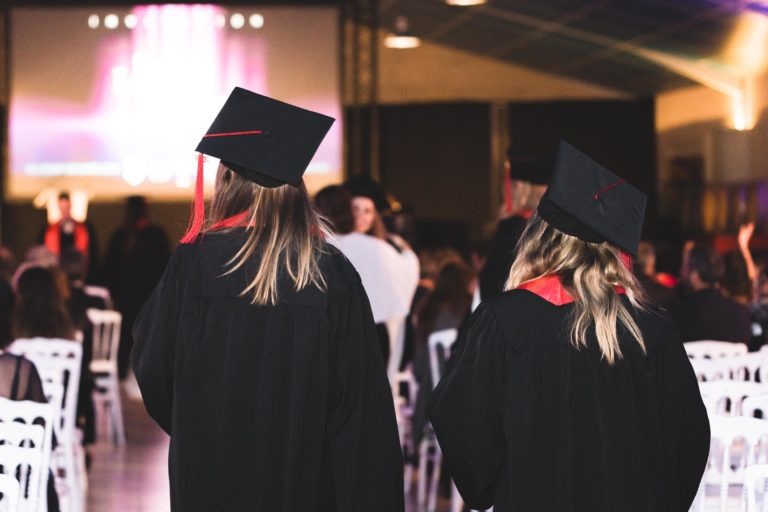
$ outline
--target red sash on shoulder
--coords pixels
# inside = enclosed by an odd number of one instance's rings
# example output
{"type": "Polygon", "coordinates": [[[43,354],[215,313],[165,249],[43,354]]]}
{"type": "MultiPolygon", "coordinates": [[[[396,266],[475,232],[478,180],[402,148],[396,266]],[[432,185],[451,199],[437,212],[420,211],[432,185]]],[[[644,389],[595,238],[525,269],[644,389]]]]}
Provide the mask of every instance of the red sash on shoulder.
{"type": "MultiPolygon", "coordinates": [[[[566,305],[575,302],[573,298],[561,283],[559,276],[555,275],[548,275],[523,283],[516,288],[529,291],[556,306],[566,305]]],[[[624,294],[627,292],[623,287],[615,286],[616,293],[624,294]]]]}

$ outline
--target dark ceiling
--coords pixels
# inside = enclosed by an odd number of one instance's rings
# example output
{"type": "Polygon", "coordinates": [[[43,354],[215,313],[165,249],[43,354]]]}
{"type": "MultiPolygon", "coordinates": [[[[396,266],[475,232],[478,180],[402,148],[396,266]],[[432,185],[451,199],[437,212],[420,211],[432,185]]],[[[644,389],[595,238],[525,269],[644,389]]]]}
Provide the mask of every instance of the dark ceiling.
{"type": "Polygon", "coordinates": [[[455,7],[438,0],[381,0],[379,8],[382,28],[392,28],[396,16],[407,16],[412,34],[436,43],[552,73],[564,75],[637,95],[651,95],[658,92],[692,84],[690,80],[649,60],[643,53],[648,50],[694,63],[700,59],[709,59],[709,65],[728,66],[721,55],[724,46],[732,34],[743,12],[764,16],[768,1],[716,0],[490,0],[485,5],[472,7],[455,7]]]}

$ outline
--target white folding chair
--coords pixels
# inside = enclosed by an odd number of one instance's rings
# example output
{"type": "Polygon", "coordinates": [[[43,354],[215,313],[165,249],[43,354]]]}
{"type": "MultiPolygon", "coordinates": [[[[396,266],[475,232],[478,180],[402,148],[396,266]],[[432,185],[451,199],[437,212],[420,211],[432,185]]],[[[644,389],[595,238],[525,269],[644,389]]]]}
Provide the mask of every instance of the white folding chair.
{"type": "Polygon", "coordinates": [[[744,483],[741,508],[741,512],[764,512],[768,511],[768,464],[754,464],[746,467],[744,474],[744,483]],[[758,494],[762,495],[762,507],[758,508],[758,494]],[[764,482],[762,486],[757,486],[760,481],[764,482]]]}
{"type": "MultiPolygon", "coordinates": [[[[435,512],[437,505],[437,498],[442,459],[442,454],[434,433],[429,425],[419,448],[419,460],[417,496],[418,503],[422,505],[427,501],[427,512],[435,512]],[[431,477],[427,488],[428,467],[431,463],[432,469],[431,477]]],[[[430,368],[433,386],[437,385],[442,376],[445,364],[450,355],[452,347],[456,340],[458,333],[458,329],[447,329],[434,332],[428,337],[428,345],[430,368]]],[[[461,506],[461,499],[453,483],[451,483],[452,491],[452,508],[461,506]]]]}
{"type": "MultiPolygon", "coordinates": [[[[744,482],[744,469],[748,465],[765,459],[765,449],[761,449],[768,433],[768,420],[764,420],[744,417],[710,416],[710,424],[712,439],[712,446],[707,467],[702,485],[720,485],[720,512],[725,512],[727,507],[728,489],[730,484],[739,484],[744,482]]],[[[704,510],[704,499],[699,499],[699,512],[704,510]]]]}
{"type": "Polygon", "coordinates": [[[63,481],[59,481],[62,501],[71,501],[73,510],[83,510],[85,505],[85,495],[87,487],[86,474],[82,469],[85,465],[80,436],[76,428],[78,395],[82,357],[82,344],[71,340],[35,338],[16,340],[8,349],[13,353],[23,355],[34,363],[43,383],[45,393],[50,403],[58,409],[58,418],[54,423],[54,430],[58,443],[53,455],[53,464],[57,478],[64,474],[63,481]]]}
{"type": "Polygon", "coordinates": [[[20,491],[20,485],[18,480],[12,476],[0,473],[0,494],[2,494],[2,498],[0,498],[0,511],[5,512],[17,512],[18,508],[20,491]]]}
{"type": "Polygon", "coordinates": [[[120,445],[125,444],[125,436],[120,393],[117,361],[122,319],[121,314],[116,311],[92,309],[87,309],[87,315],[93,326],[93,356],[90,368],[95,377],[96,389],[93,397],[103,418],[107,420],[108,430],[115,444],[120,445]]]}
{"type": "Polygon", "coordinates": [[[702,358],[689,359],[697,378],[701,382],[707,382],[725,379],[730,379],[730,368],[727,362],[727,358],[708,359],[702,358]]]}
{"type": "Polygon", "coordinates": [[[742,402],[748,397],[762,395],[768,393],[768,385],[762,383],[726,380],[716,380],[718,381],[700,382],[699,387],[702,398],[710,414],[724,414],[734,416],[738,416],[742,415],[742,402]]]}
{"type": "Polygon", "coordinates": [[[760,378],[764,367],[765,367],[767,358],[765,353],[755,352],[722,358],[722,360],[728,364],[730,371],[731,379],[741,381],[759,381],[765,384],[767,382],[760,378]]]}
{"type": "Polygon", "coordinates": [[[83,286],[83,292],[87,295],[98,298],[103,299],[107,309],[113,309],[113,304],[110,292],[108,288],[99,286],[89,285],[83,286]]]}
{"type": "Polygon", "coordinates": [[[768,420],[768,393],[764,394],[750,396],[744,399],[741,405],[741,414],[746,417],[755,417],[757,412],[761,412],[761,418],[768,420]]]}
{"type": "Polygon", "coordinates": [[[706,358],[715,359],[715,358],[741,355],[747,353],[747,346],[743,343],[736,343],[721,341],[702,340],[683,343],[689,357],[693,359],[702,358],[706,358]]]}
{"type": "Polygon", "coordinates": [[[42,511],[47,510],[47,489],[46,482],[50,460],[55,407],[51,404],[28,401],[15,401],[0,397],[0,439],[4,444],[0,445],[0,450],[9,449],[7,453],[0,451],[0,462],[4,467],[6,460],[9,464],[3,473],[16,476],[15,470],[26,460],[26,470],[20,470],[19,478],[23,478],[20,489],[19,510],[42,511]],[[32,450],[29,452],[10,451],[12,447],[21,450],[32,450]]]}

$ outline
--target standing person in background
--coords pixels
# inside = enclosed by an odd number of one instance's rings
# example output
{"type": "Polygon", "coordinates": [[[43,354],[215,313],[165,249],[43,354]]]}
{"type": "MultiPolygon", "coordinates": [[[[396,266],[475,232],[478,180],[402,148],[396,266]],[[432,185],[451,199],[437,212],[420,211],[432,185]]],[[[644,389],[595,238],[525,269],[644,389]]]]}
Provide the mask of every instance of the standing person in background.
{"type": "Polygon", "coordinates": [[[329,231],[310,204],[302,176],[334,119],[236,87],[197,148],[200,153],[194,211],[189,231],[175,250],[161,280],[135,323],[133,366],[148,412],[171,437],[169,457],[172,511],[178,511],[395,512],[403,512],[403,466],[391,393],[377,345],[374,321],[359,277],[344,255],[325,241],[329,231]],[[221,159],[207,227],[203,216],[203,153],[221,159]]]}
{"type": "Polygon", "coordinates": [[[499,211],[499,220],[487,259],[479,275],[480,293],[482,301],[499,295],[503,292],[509,269],[514,259],[515,247],[529,218],[536,209],[541,198],[545,192],[551,176],[551,162],[538,158],[517,156],[509,149],[504,169],[503,202],[499,211]]]}
{"type": "Polygon", "coordinates": [[[686,286],[690,291],[671,312],[677,324],[681,338],[684,342],[704,340],[710,340],[748,343],[752,336],[750,313],[747,307],[724,295],[720,288],[724,273],[724,265],[722,257],[712,248],[694,244],[688,253],[687,259],[686,286]]]}
{"type": "Polygon", "coordinates": [[[383,239],[359,231],[354,228],[359,225],[353,212],[352,195],[344,186],[329,186],[318,192],[314,198],[314,202],[319,211],[329,219],[333,225],[335,242],[341,251],[350,261],[360,276],[364,288],[370,302],[384,361],[388,360],[390,347],[387,322],[399,318],[405,318],[409,311],[418,282],[418,273],[414,279],[411,273],[413,269],[408,260],[408,256],[397,252],[394,247],[383,239]]]}
{"type": "Polygon", "coordinates": [[[67,249],[74,249],[82,253],[86,260],[91,274],[97,268],[98,260],[98,248],[96,243],[94,230],[85,222],[76,221],[72,216],[70,195],[65,192],[59,195],[58,204],[60,219],[55,223],[48,225],[44,230],[40,238],[40,242],[59,258],[67,249]]]}
{"type": "Polygon", "coordinates": [[[497,512],[569,511],[574,512],[687,512],[696,494],[709,454],[710,436],[707,414],[699,392],[699,386],[673,322],[662,313],[644,306],[641,290],[629,267],[628,256],[637,252],[646,204],[646,195],[566,143],[561,143],[552,183],[522,235],[507,284],[507,293],[479,305],[455,346],[447,372],[435,390],[430,405],[430,417],[453,479],[469,508],[484,510],[492,505],[497,512]]]}
{"type": "Polygon", "coordinates": [[[140,196],[131,196],[126,199],[123,226],[117,229],[110,238],[103,268],[103,280],[109,289],[116,308],[123,316],[120,343],[118,355],[118,366],[120,378],[124,379],[127,375],[129,364],[129,355],[133,345],[132,326],[136,316],[162,275],[169,258],[169,244],[166,234],[161,228],[150,221],[145,197],[140,196]]]}
{"type": "Polygon", "coordinates": [[[653,304],[663,308],[668,311],[677,304],[679,300],[676,289],[665,286],[657,280],[656,263],[656,254],[654,246],[651,242],[641,241],[639,245],[637,257],[634,262],[634,270],[636,278],[642,287],[647,299],[653,304]]]}

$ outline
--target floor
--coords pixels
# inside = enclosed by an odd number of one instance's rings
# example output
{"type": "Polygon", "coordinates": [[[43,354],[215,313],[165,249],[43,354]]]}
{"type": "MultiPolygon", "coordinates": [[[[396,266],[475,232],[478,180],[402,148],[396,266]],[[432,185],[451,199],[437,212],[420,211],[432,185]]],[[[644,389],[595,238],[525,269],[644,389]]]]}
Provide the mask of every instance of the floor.
{"type": "MultiPolygon", "coordinates": [[[[89,473],[88,512],[169,512],[169,495],[167,473],[168,438],[147,415],[140,400],[123,395],[123,403],[126,427],[127,446],[117,447],[103,440],[96,444],[91,451],[92,465],[89,473]]],[[[727,512],[736,512],[740,510],[740,487],[732,486],[728,497],[727,512]]],[[[710,486],[707,491],[706,512],[719,510],[718,489],[710,486]]],[[[423,512],[423,507],[417,507],[412,496],[406,502],[406,512],[423,512]]],[[[448,500],[441,500],[437,512],[448,512],[450,508],[448,500]]]]}

